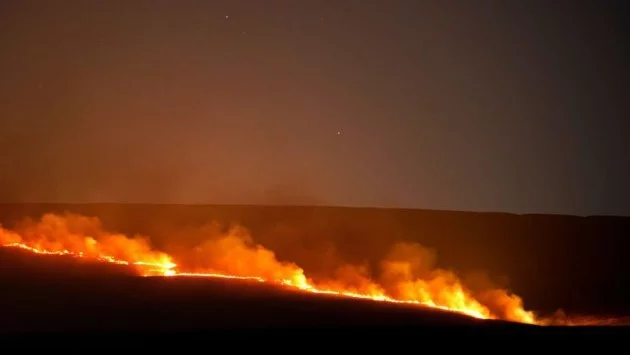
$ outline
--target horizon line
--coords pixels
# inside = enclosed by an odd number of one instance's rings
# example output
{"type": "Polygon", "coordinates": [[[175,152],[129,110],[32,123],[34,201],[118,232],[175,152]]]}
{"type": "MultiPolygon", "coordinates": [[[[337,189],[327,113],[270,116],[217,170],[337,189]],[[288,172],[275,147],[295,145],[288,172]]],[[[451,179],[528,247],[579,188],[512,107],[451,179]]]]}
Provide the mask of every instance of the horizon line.
{"type": "Polygon", "coordinates": [[[520,216],[546,216],[569,217],[577,217],[581,218],[596,217],[630,218],[630,215],[589,214],[585,215],[562,213],[530,212],[523,213],[487,210],[465,210],[447,209],[416,207],[398,207],[376,206],[338,205],[314,204],[283,204],[279,203],[271,204],[251,203],[247,204],[241,203],[177,203],[155,202],[54,202],[10,202],[0,201],[0,205],[135,205],[158,206],[204,207],[242,207],[279,208],[307,208],[348,209],[408,211],[427,212],[461,213],[480,214],[500,214],[520,216]]]}

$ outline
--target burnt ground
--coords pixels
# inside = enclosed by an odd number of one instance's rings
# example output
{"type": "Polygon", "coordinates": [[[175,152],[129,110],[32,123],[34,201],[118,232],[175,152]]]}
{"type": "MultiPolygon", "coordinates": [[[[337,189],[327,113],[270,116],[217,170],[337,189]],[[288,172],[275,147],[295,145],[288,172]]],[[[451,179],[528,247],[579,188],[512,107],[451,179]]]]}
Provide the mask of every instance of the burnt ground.
{"type": "Polygon", "coordinates": [[[480,336],[498,337],[522,335],[545,336],[599,334],[615,334],[619,328],[559,328],[526,326],[504,322],[479,320],[448,312],[422,308],[320,295],[314,295],[248,281],[187,278],[136,277],[123,267],[78,261],[72,258],[52,256],[37,256],[13,249],[0,248],[0,303],[2,310],[0,321],[0,332],[26,335],[52,333],[58,341],[79,336],[106,336],[110,345],[119,341],[128,345],[129,338],[115,338],[114,334],[136,334],[135,340],[139,339],[138,334],[161,337],[165,342],[183,336],[203,341],[218,336],[238,335],[242,341],[263,334],[267,340],[277,336],[291,343],[295,337],[308,336],[313,346],[342,341],[360,344],[388,339],[393,334],[401,341],[431,341],[435,336],[459,339],[463,336],[474,337],[479,341],[480,336]]]}

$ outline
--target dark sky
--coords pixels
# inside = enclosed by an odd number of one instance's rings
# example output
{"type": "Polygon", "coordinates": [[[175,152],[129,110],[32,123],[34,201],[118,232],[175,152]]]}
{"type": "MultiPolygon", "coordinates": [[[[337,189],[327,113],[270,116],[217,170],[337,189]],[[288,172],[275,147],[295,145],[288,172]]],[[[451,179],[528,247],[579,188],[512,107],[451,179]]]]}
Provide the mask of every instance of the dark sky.
{"type": "Polygon", "coordinates": [[[306,1],[247,0],[239,1],[126,1],[5,1],[0,6],[0,201],[59,202],[285,203],[424,208],[528,213],[599,214],[630,214],[630,83],[628,27],[629,3],[598,1],[420,1],[306,1]]]}

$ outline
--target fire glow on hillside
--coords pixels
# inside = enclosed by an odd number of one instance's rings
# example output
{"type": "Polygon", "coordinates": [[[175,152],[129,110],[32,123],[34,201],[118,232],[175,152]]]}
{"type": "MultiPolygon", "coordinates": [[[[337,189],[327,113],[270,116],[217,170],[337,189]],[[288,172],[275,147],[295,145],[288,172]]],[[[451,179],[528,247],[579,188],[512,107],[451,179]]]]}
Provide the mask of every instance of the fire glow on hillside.
{"type": "Polygon", "coordinates": [[[496,288],[473,293],[452,271],[434,268],[426,259],[421,246],[407,243],[395,245],[388,257],[381,262],[381,272],[377,282],[365,268],[347,264],[338,270],[334,278],[317,280],[307,277],[304,270],[295,264],[278,260],[273,252],[255,243],[243,228],[233,228],[226,233],[211,238],[198,245],[189,255],[172,255],[152,248],[149,239],[142,237],[131,237],[104,231],[98,219],[75,215],[61,215],[47,214],[37,221],[30,221],[13,230],[0,228],[0,246],[18,248],[37,254],[64,255],[72,257],[117,264],[131,267],[141,276],[190,277],[203,277],[245,279],[280,285],[305,292],[327,294],[385,302],[411,304],[456,312],[480,319],[497,319],[530,324],[548,324],[549,320],[537,319],[533,312],[525,310],[521,299],[505,290],[496,288]]]}

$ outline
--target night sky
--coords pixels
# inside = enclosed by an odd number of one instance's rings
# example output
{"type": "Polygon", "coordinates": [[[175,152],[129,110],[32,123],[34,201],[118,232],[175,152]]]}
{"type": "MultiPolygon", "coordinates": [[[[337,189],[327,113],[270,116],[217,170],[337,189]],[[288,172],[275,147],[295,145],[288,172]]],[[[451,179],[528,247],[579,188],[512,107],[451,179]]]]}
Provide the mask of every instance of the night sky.
{"type": "Polygon", "coordinates": [[[247,1],[122,0],[110,1],[0,1],[0,202],[115,202],[339,205],[539,213],[630,215],[630,43],[627,39],[630,2],[584,1],[420,1],[306,1],[251,0],[247,1]]]}

